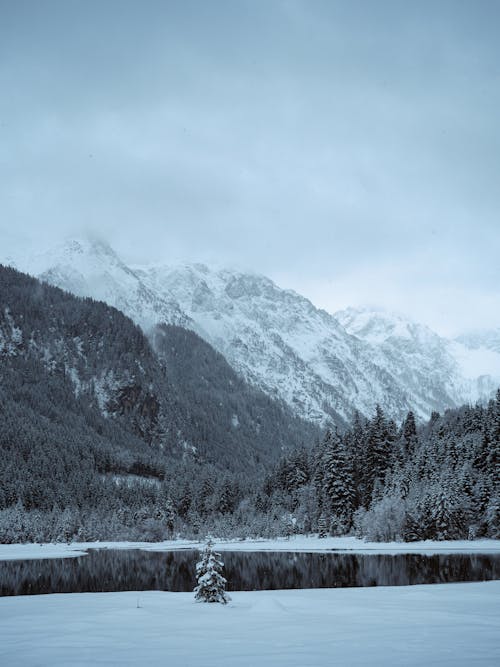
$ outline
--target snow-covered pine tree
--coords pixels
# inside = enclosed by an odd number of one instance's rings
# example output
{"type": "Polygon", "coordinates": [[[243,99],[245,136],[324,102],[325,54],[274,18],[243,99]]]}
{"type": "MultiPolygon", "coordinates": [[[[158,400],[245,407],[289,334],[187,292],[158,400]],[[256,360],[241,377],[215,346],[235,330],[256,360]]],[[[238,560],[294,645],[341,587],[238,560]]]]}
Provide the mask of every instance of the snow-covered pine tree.
{"type": "Polygon", "coordinates": [[[351,463],[347,455],[345,444],[337,432],[328,431],[323,442],[323,490],[327,501],[328,509],[331,515],[331,532],[335,535],[345,534],[351,526],[355,495],[351,463]]]}
{"type": "Polygon", "coordinates": [[[366,421],[356,410],[352,427],[345,436],[344,435],[347,455],[352,464],[353,487],[355,492],[354,503],[356,507],[367,504],[365,481],[367,476],[364,470],[364,465],[366,456],[367,440],[367,434],[366,421]]]}
{"type": "Polygon", "coordinates": [[[441,489],[436,497],[433,518],[435,526],[435,539],[440,540],[454,539],[455,535],[453,529],[453,513],[451,503],[446,489],[441,489]]]}
{"type": "Polygon", "coordinates": [[[213,551],[213,544],[210,538],[209,538],[202,554],[202,558],[196,565],[196,574],[198,584],[194,590],[196,600],[202,602],[217,602],[226,604],[230,599],[225,590],[227,581],[222,574],[223,570],[224,564],[220,559],[221,557],[219,553],[213,551]]]}
{"type": "Polygon", "coordinates": [[[418,446],[418,439],[414,414],[412,411],[409,411],[401,426],[399,433],[399,437],[395,447],[392,453],[393,464],[398,464],[403,465],[409,459],[413,459],[418,446]]]}
{"type": "Polygon", "coordinates": [[[380,405],[377,404],[375,417],[370,421],[368,429],[368,438],[365,465],[366,473],[366,491],[368,498],[371,498],[376,480],[383,485],[386,472],[389,466],[391,441],[390,441],[389,424],[380,405]]]}

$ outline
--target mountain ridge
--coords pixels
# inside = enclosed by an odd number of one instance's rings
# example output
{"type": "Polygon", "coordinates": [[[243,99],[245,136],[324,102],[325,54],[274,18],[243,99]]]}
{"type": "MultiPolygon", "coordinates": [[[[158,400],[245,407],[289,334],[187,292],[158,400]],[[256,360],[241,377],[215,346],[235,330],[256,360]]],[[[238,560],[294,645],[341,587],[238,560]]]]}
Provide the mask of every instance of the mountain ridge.
{"type": "Polygon", "coordinates": [[[496,378],[483,374],[474,377],[469,348],[459,341],[451,341],[399,314],[384,315],[366,310],[350,309],[332,315],[296,292],[282,289],[267,277],[254,273],[222,268],[213,269],[204,264],[127,266],[106,243],[75,239],[34,260],[25,259],[23,269],[50,283],[77,294],[101,299],[121,310],[147,331],[159,323],[171,324],[193,330],[221,353],[242,377],[269,395],[284,401],[301,417],[322,425],[330,421],[342,424],[351,419],[356,410],[370,415],[378,402],[393,418],[401,419],[410,408],[424,419],[432,412],[487,398],[493,393],[496,378]],[[465,373],[466,361],[471,368],[465,373]]]}

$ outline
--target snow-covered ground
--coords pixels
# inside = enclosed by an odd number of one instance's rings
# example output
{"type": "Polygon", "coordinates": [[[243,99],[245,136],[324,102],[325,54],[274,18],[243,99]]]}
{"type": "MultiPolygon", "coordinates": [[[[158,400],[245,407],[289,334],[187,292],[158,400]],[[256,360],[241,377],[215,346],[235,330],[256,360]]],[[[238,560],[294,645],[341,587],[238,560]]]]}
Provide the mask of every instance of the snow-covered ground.
{"type": "MultiPolygon", "coordinates": [[[[444,665],[500,665],[500,581],[478,583],[393,587],[234,592],[228,606],[195,604],[193,594],[152,591],[107,593],[59,594],[0,598],[0,665],[16,666],[105,665],[166,665],[170,667],[281,666],[319,667],[323,665],[444,665]]],[[[371,543],[352,538],[324,538],[296,536],[289,539],[268,540],[218,541],[215,546],[220,550],[317,552],[333,550],[363,553],[500,553],[500,540],[447,542],[393,543],[371,543]]],[[[149,551],[202,548],[200,542],[178,540],[159,543],[129,542],[0,545],[0,560],[73,557],[85,554],[88,548],[143,549],[149,551]]]]}
{"type": "Polygon", "coordinates": [[[0,598],[0,664],[11,667],[103,665],[119,665],[185,667],[251,667],[392,666],[500,666],[500,582],[476,583],[398,587],[236,592],[227,606],[195,603],[192,594],[163,592],[68,594],[0,598]]]}
{"type": "MultiPolygon", "coordinates": [[[[407,543],[392,542],[388,543],[369,542],[352,537],[340,537],[318,538],[314,536],[293,536],[288,539],[284,538],[269,540],[241,540],[235,541],[215,540],[215,546],[220,551],[283,551],[312,552],[333,551],[378,554],[415,553],[425,554],[444,553],[500,553],[500,540],[487,539],[471,541],[426,541],[407,543]]],[[[145,542],[88,542],[65,544],[22,544],[0,545],[0,560],[16,560],[73,557],[84,555],[88,549],[142,549],[148,551],[167,551],[185,549],[201,549],[204,541],[171,540],[157,543],[145,542]]]]}

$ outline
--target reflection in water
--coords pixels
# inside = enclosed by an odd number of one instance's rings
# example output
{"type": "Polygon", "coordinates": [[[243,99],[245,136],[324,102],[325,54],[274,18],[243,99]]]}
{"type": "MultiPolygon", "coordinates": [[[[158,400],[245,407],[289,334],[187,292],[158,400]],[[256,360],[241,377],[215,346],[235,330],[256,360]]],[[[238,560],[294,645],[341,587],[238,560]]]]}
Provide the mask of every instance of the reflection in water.
{"type": "MultiPolygon", "coordinates": [[[[223,556],[229,590],[252,590],[399,585],[423,584],[500,579],[500,555],[469,555],[465,554],[425,556],[417,554],[373,555],[326,553],[224,552],[223,556]]],[[[159,553],[136,550],[90,550],[88,555],[76,558],[0,562],[0,596],[69,592],[87,592],[147,590],[192,591],[195,584],[195,565],[199,554],[195,551],[178,551],[159,553]]]]}

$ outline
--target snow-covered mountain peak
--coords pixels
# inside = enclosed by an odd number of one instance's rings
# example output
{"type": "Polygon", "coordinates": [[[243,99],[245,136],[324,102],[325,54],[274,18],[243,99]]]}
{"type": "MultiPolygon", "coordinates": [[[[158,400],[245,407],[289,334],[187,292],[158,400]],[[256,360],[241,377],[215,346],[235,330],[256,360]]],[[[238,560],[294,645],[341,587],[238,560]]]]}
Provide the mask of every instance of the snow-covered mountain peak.
{"type": "Polygon", "coordinates": [[[57,266],[70,266],[77,270],[81,270],[86,273],[104,265],[126,267],[113,249],[106,242],[93,238],[82,237],[80,238],[71,238],[44,251],[37,251],[21,255],[14,261],[16,265],[32,273],[40,274],[57,266]]]}
{"type": "Polygon", "coordinates": [[[49,283],[83,297],[88,296],[105,302],[119,309],[147,329],[160,322],[186,324],[187,320],[172,295],[164,294],[160,296],[145,285],[135,271],[126,265],[112,248],[106,242],[93,238],[71,238],[47,251],[26,256],[16,261],[16,267],[40,278],[49,283]]]}

